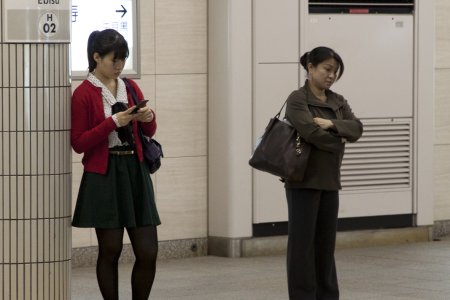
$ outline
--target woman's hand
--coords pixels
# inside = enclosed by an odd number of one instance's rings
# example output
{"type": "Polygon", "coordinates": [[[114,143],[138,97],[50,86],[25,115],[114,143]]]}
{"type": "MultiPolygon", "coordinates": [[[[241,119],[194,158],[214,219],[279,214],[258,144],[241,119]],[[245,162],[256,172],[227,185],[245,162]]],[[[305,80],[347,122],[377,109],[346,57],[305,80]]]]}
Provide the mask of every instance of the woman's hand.
{"type": "Polygon", "coordinates": [[[321,118],[317,117],[315,118],[313,118],[314,123],[315,123],[321,127],[322,129],[326,130],[334,126],[334,125],[331,120],[321,118]]]}
{"type": "Polygon", "coordinates": [[[144,107],[139,109],[136,115],[136,120],[140,122],[150,122],[154,119],[153,111],[147,106],[144,107]]]}
{"type": "Polygon", "coordinates": [[[137,118],[137,114],[131,114],[134,108],[135,107],[133,106],[124,111],[116,113],[115,115],[118,123],[119,123],[119,127],[122,127],[127,125],[133,120],[137,118]]]}
{"type": "MultiPolygon", "coordinates": [[[[317,117],[313,119],[315,123],[321,127],[321,128],[325,130],[333,127],[334,125],[332,121],[330,120],[317,117]]],[[[348,140],[344,137],[341,137],[341,143],[346,143],[347,141],[348,140]]]]}

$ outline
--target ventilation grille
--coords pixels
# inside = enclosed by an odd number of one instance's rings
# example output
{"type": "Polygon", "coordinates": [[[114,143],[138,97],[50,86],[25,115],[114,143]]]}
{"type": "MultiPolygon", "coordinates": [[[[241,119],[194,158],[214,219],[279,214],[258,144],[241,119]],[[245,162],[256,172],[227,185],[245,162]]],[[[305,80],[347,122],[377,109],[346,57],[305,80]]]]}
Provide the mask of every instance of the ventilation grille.
{"type": "Polygon", "coordinates": [[[411,120],[400,119],[385,121],[363,121],[364,125],[364,132],[362,137],[355,143],[347,143],[346,150],[341,170],[341,179],[343,190],[377,189],[396,188],[411,188],[412,152],[412,139],[411,120]]]}
{"type": "Polygon", "coordinates": [[[414,0],[399,0],[395,1],[389,0],[317,0],[309,0],[309,13],[313,14],[316,13],[321,14],[325,13],[328,14],[332,13],[339,14],[355,13],[360,14],[360,13],[367,14],[411,14],[414,10],[414,0]]]}

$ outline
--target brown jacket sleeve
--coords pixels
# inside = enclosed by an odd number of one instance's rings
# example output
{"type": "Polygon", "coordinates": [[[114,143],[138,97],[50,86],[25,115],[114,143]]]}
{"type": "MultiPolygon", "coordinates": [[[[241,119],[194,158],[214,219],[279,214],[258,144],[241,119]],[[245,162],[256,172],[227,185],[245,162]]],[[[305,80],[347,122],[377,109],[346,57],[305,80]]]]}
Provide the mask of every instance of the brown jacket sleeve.
{"type": "Polygon", "coordinates": [[[363,126],[359,119],[354,115],[348,103],[345,99],[342,99],[343,103],[342,107],[340,107],[340,112],[342,119],[335,119],[331,120],[333,123],[337,132],[337,135],[346,138],[348,142],[356,142],[361,136],[363,132],[363,126]]]}
{"type": "Polygon", "coordinates": [[[309,110],[305,93],[300,90],[298,90],[291,93],[287,100],[286,113],[286,118],[297,130],[302,138],[307,142],[312,144],[318,148],[325,151],[337,153],[342,152],[344,148],[344,145],[341,140],[341,137],[328,131],[323,129],[313,121],[313,116],[309,110]]]}

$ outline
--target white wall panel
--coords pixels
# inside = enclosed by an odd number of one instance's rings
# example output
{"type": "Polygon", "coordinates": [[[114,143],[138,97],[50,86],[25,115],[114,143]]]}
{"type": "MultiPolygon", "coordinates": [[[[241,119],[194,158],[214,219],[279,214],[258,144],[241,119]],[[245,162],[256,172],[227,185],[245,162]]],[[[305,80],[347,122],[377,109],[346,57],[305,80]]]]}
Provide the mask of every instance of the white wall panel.
{"type": "Polygon", "coordinates": [[[155,74],[155,0],[146,0],[144,1],[138,1],[139,5],[140,13],[140,24],[139,28],[140,40],[140,52],[141,74],[155,74]]]}
{"type": "Polygon", "coordinates": [[[347,192],[341,192],[340,197],[339,218],[345,218],[367,216],[389,215],[404,214],[413,214],[412,193],[411,189],[397,189],[399,190],[373,191],[366,191],[357,193],[347,192]]]}
{"type": "Polygon", "coordinates": [[[450,68],[450,21],[449,17],[450,13],[450,1],[446,0],[436,0],[435,9],[435,16],[436,38],[436,68],[450,68]]]}
{"type": "Polygon", "coordinates": [[[450,200],[449,193],[450,171],[450,145],[435,145],[434,154],[436,158],[434,162],[434,168],[433,185],[435,198],[434,213],[434,220],[450,220],[450,200]]]}
{"type": "Polygon", "coordinates": [[[436,81],[435,91],[436,95],[435,100],[435,111],[434,130],[435,136],[434,143],[440,145],[446,145],[450,144],[450,120],[449,116],[450,108],[450,85],[448,84],[450,76],[450,69],[439,69],[435,71],[435,83],[436,81]]]}
{"type": "Polygon", "coordinates": [[[361,118],[392,117],[413,117],[413,64],[414,60],[413,15],[331,15],[313,14],[308,16],[306,36],[301,39],[304,43],[304,51],[308,51],[318,46],[327,46],[332,48],[340,54],[344,62],[345,70],[343,77],[331,88],[335,91],[343,95],[350,103],[357,116],[361,118]]]}
{"type": "Polygon", "coordinates": [[[207,69],[207,42],[206,38],[207,34],[207,0],[155,0],[155,47],[156,63],[155,61],[156,74],[174,74],[197,73],[206,73],[207,69]]]}
{"type": "Polygon", "coordinates": [[[182,157],[180,158],[165,158],[163,162],[164,166],[156,174],[157,180],[155,186],[157,190],[156,199],[158,209],[162,224],[158,229],[159,240],[171,240],[191,238],[201,238],[207,236],[207,193],[206,178],[207,170],[206,157],[182,157]]]}
{"type": "MultiPolygon", "coordinates": [[[[253,107],[254,117],[254,128],[253,130],[254,140],[262,134],[268,122],[279,110],[291,92],[298,88],[298,64],[260,64],[255,66],[254,89],[254,103],[253,107]]],[[[274,176],[255,170],[253,171],[254,179],[254,204],[253,202],[254,211],[253,218],[255,223],[259,223],[281,221],[287,220],[287,208],[283,184],[274,176]]],[[[283,111],[282,116],[285,116],[283,111]]]]}
{"type": "Polygon", "coordinates": [[[299,0],[258,0],[253,2],[253,27],[254,49],[254,57],[256,62],[298,62],[299,58],[299,0]]]}

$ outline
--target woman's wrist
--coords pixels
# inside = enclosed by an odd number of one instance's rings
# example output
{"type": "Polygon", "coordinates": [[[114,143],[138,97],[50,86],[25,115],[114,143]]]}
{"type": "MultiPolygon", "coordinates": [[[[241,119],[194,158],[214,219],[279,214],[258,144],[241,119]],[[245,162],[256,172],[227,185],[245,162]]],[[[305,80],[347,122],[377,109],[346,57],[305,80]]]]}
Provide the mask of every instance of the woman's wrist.
{"type": "Polygon", "coordinates": [[[117,114],[115,114],[111,116],[114,122],[118,128],[121,127],[119,121],[118,122],[118,118],[117,114]]]}

